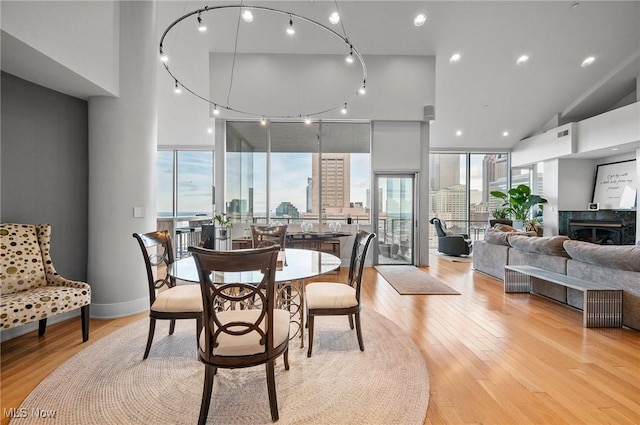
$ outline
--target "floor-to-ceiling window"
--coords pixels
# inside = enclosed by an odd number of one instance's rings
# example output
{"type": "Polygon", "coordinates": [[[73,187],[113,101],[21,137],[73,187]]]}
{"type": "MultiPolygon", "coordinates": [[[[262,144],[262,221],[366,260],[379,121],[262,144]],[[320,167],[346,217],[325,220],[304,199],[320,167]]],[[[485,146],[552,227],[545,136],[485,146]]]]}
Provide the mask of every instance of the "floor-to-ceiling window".
{"type": "MultiPolygon", "coordinates": [[[[505,191],[508,187],[508,154],[504,153],[431,153],[430,158],[430,217],[438,217],[444,220],[449,228],[455,233],[466,233],[473,239],[481,239],[493,211],[499,207],[501,203],[499,199],[490,196],[491,190],[500,190],[505,191]]],[[[437,248],[437,238],[434,227],[430,225],[430,249],[437,248]]]]}
{"type": "Polygon", "coordinates": [[[185,216],[193,216],[201,214],[211,215],[212,211],[213,163],[213,151],[159,150],[157,156],[157,213],[158,217],[185,216]]]}
{"type": "Polygon", "coordinates": [[[236,222],[253,223],[299,223],[303,222],[318,223],[338,222],[368,223],[370,204],[370,123],[315,122],[308,124],[300,122],[274,122],[266,123],[241,121],[227,122],[225,210],[236,222]]]}

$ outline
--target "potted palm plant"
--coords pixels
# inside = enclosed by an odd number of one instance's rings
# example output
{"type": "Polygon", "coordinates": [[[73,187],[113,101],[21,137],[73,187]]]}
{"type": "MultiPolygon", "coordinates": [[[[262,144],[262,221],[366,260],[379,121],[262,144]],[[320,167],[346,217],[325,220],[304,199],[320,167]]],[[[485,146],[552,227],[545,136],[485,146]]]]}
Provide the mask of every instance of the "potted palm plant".
{"type": "Polygon", "coordinates": [[[532,208],[537,205],[540,205],[548,202],[545,198],[531,193],[531,189],[528,185],[520,184],[507,192],[497,191],[491,191],[490,195],[503,200],[503,203],[502,207],[506,209],[511,217],[514,219],[514,227],[522,228],[524,222],[530,217],[532,208]]]}

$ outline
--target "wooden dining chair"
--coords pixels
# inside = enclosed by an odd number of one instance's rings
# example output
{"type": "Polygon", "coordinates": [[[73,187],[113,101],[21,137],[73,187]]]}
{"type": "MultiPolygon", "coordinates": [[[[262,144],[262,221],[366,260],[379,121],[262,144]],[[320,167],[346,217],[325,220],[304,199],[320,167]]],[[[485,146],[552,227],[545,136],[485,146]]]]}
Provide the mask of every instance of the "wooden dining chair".
{"type": "Polygon", "coordinates": [[[251,229],[253,242],[253,248],[258,248],[275,245],[280,245],[281,249],[285,249],[286,234],[288,225],[263,226],[255,225],[251,225],[251,229]]]}
{"type": "Polygon", "coordinates": [[[276,264],[279,247],[275,246],[263,248],[231,251],[214,251],[192,246],[189,250],[194,258],[200,279],[200,287],[204,304],[204,328],[199,338],[199,357],[205,366],[204,383],[199,420],[199,425],[204,425],[207,419],[212,393],[214,377],[218,368],[242,368],[265,364],[266,368],[267,387],[272,420],[277,421],[279,416],[277,403],[274,366],[276,358],[283,354],[285,369],[289,370],[288,355],[289,329],[290,316],[288,311],[275,308],[276,300],[276,264]],[[250,272],[258,272],[262,279],[258,282],[250,283],[229,282],[223,283],[214,283],[211,279],[212,272],[250,272]]]}
{"type": "Polygon", "coordinates": [[[305,288],[306,312],[309,338],[307,356],[310,357],[312,352],[315,316],[347,315],[351,329],[355,328],[353,321],[355,315],[355,326],[360,350],[364,351],[360,317],[361,306],[360,299],[363,271],[367,253],[371,240],[377,235],[361,230],[355,236],[351,257],[347,283],[325,282],[311,282],[305,288]]]}
{"type": "Polygon", "coordinates": [[[175,279],[166,274],[166,267],[174,262],[173,251],[170,234],[165,230],[142,234],[134,233],[133,237],[137,240],[141,249],[147,274],[150,305],[149,316],[150,320],[149,331],[143,359],[148,358],[154,335],[156,320],[170,320],[169,334],[173,335],[175,328],[175,320],[180,319],[196,319],[196,339],[202,328],[202,318],[203,304],[199,286],[192,284],[177,285],[175,279]]]}

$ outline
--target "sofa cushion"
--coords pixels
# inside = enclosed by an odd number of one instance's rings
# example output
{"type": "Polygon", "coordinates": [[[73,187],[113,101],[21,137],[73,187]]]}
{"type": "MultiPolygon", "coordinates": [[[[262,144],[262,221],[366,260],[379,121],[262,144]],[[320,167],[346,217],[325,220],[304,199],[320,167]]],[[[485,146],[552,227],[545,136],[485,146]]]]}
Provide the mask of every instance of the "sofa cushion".
{"type": "Polygon", "coordinates": [[[519,235],[515,235],[508,238],[510,246],[514,248],[523,251],[570,258],[563,246],[563,242],[570,240],[567,236],[535,237],[528,237],[519,235]]]}
{"type": "Polygon", "coordinates": [[[505,232],[514,232],[519,230],[516,228],[506,224],[500,223],[498,223],[494,225],[493,228],[494,229],[505,232]]]}
{"type": "MultiPolygon", "coordinates": [[[[519,231],[514,228],[510,228],[514,230],[500,230],[495,227],[493,228],[489,228],[485,231],[484,240],[490,243],[499,245],[510,246],[508,239],[513,235],[532,236],[537,236],[536,232],[525,232],[519,231]]],[[[502,226],[510,227],[511,226],[501,225],[502,226]]]]}
{"type": "Polygon", "coordinates": [[[564,248],[572,259],[595,265],[616,269],[640,272],[640,246],[636,245],[600,245],[581,241],[569,240],[564,242],[564,248]]]}

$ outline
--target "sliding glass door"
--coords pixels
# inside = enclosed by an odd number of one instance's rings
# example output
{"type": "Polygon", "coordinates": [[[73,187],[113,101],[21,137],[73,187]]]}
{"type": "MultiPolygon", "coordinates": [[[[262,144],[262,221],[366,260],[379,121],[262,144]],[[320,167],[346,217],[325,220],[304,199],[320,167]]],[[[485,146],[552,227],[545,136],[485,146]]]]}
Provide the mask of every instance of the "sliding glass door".
{"type": "Polygon", "coordinates": [[[374,212],[377,238],[373,241],[377,242],[375,251],[375,264],[414,264],[415,206],[415,186],[416,176],[412,174],[386,174],[380,173],[375,176],[374,190],[376,202],[374,212]]]}

